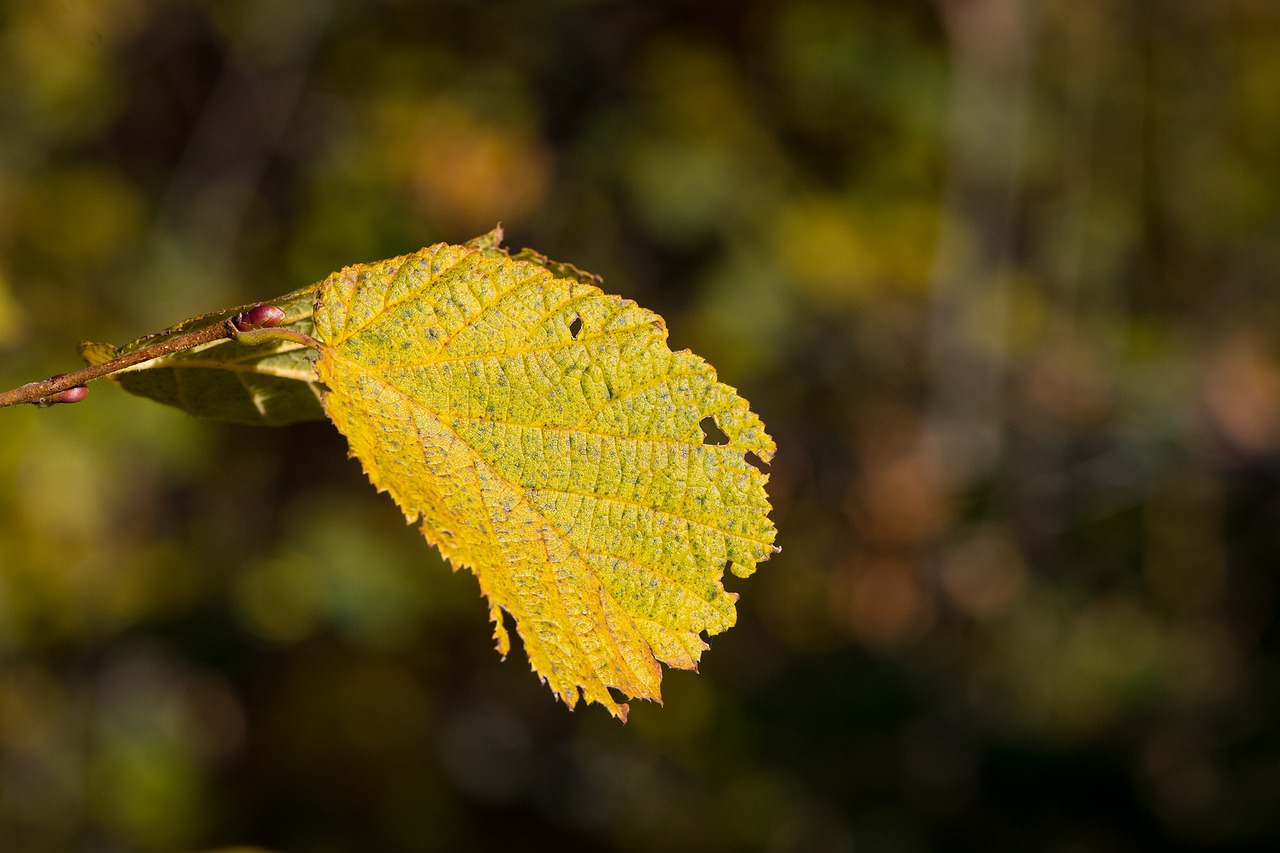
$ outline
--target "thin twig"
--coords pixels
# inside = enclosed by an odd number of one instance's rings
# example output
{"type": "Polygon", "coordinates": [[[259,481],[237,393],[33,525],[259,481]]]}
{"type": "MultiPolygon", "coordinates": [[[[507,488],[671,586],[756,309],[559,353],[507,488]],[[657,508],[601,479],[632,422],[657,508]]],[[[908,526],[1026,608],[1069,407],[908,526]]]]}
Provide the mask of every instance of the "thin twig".
{"type": "MultiPolygon", "coordinates": [[[[30,383],[0,394],[0,408],[26,403],[41,405],[57,402],[71,402],[81,399],[83,395],[74,395],[74,399],[55,399],[61,392],[80,387],[88,382],[150,360],[225,339],[235,339],[246,345],[256,345],[274,340],[287,339],[312,347],[319,348],[319,343],[309,336],[295,330],[286,328],[265,328],[248,320],[257,313],[261,316],[264,305],[208,327],[164,339],[156,343],[72,373],[58,375],[40,382],[30,383]]],[[[282,320],[284,313],[274,309],[282,320]]]]}

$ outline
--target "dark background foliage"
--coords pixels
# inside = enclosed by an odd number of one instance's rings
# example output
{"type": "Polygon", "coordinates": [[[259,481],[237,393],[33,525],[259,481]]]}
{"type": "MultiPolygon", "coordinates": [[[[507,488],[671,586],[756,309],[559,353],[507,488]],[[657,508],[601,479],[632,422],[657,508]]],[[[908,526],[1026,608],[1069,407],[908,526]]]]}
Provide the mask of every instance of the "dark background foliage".
{"type": "Polygon", "coordinates": [[[203,312],[287,292],[339,268],[506,226],[510,240],[602,274],[607,286],[666,316],[675,347],[692,347],[750,400],[779,442],[771,483],[783,552],[743,582],[739,626],[713,641],[700,674],[667,673],[664,707],[636,704],[625,728],[594,707],[568,713],[528,671],[521,652],[498,660],[473,578],[453,574],[367,483],[327,423],[272,430],[199,422],[100,384],[80,406],[0,412],[0,849],[170,852],[249,843],[287,852],[515,849],[858,851],[1243,849],[1280,843],[1280,587],[1280,317],[1280,6],[1266,0],[940,0],[359,2],[355,1],[8,0],[0,5],[0,379],[8,387],[71,368],[80,338],[121,342],[203,312]]]}

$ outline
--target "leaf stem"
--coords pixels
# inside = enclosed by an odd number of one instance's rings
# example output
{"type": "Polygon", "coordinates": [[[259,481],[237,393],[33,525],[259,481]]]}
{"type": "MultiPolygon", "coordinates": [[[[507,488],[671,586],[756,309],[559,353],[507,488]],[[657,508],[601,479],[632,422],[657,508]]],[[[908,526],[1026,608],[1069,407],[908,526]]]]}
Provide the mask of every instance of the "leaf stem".
{"type": "Polygon", "coordinates": [[[291,328],[262,328],[239,331],[233,336],[236,341],[242,345],[253,346],[265,344],[277,341],[289,341],[302,344],[306,347],[319,350],[323,346],[317,339],[291,328]]]}
{"type": "MultiPolygon", "coordinates": [[[[64,395],[68,390],[82,387],[88,382],[150,360],[225,339],[233,339],[245,345],[256,345],[282,339],[297,342],[309,347],[319,348],[319,342],[303,333],[287,328],[254,328],[254,309],[204,328],[163,339],[153,344],[72,373],[60,374],[39,382],[30,383],[0,394],[0,408],[27,403],[42,406],[60,402],[73,402],[83,399],[83,393],[64,395]]],[[[268,322],[283,320],[283,312],[279,312],[279,320],[273,315],[264,320],[268,322]]]]}

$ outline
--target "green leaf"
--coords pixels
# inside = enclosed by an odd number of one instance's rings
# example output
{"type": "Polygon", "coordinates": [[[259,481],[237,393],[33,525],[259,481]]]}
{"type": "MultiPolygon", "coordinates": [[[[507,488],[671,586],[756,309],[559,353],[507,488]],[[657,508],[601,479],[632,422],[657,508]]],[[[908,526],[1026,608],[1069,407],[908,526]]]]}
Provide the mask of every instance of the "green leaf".
{"type": "Polygon", "coordinates": [[[726,567],[744,577],[776,550],[764,475],[745,460],[748,451],[768,462],[775,446],[749,405],[698,356],[668,349],[664,321],[632,302],[602,293],[587,274],[558,277],[546,264],[515,260],[494,247],[436,245],[411,255],[344,269],[320,283],[314,319],[325,408],[378,489],[386,491],[454,565],[474,571],[489,602],[499,652],[511,647],[502,611],[511,614],[534,669],[571,708],[582,697],[625,719],[626,709],[609,691],[658,701],[662,663],[695,669],[708,636],[734,625],[736,597],[722,587],[726,567]],[[700,423],[709,416],[726,437],[723,444],[709,444],[700,423]]]}
{"type": "MultiPolygon", "coordinates": [[[[290,341],[277,341],[257,346],[245,346],[227,338],[196,348],[156,358],[110,376],[124,390],[176,407],[194,415],[247,424],[276,425],[324,419],[315,373],[308,359],[315,354],[304,345],[290,341]]],[[[137,350],[166,337],[214,325],[253,306],[246,306],[196,317],[163,332],[143,337],[119,349],[109,344],[85,342],[80,345],[80,356],[90,365],[100,364],[118,355],[137,350]]],[[[317,290],[314,285],[271,301],[286,313],[282,327],[310,335],[313,330],[312,314],[317,290]]]]}

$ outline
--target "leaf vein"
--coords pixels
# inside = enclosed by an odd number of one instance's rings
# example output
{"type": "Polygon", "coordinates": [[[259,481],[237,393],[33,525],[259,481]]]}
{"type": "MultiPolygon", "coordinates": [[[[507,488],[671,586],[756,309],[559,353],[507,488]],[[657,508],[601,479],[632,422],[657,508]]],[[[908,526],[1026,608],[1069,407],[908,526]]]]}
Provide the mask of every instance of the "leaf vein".
{"type": "Polygon", "coordinates": [[[373,372],[384,372],[394,370],[430,367],[438,364],[481,361],[487,359],[501,359],[541,352],[553,351],[625,334],[636,331],[653,328],[653,321],[629,326],[574,340],[558,342],[542,346],[503,350],[489,353],[480,353],[437,358],[419,362],[404,362],[372,367],[373,372]]]}
{"type": "MultiPolygon", "coordinates": [[[[553,487],[524,486],[525,491],[555,493],[590,498],[596,500],[631,506],[670,518],[676,519],[730,537],[755,544],[766,545],[770,543],[719,527],[692,515],[683,515],[678,512],[664,509],[618,496],[606,495],[576,490],[553,487]]],[[[742,505],[725,504],[722,499],[721,506],[731,508],[742,505]]]]}

